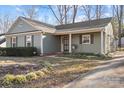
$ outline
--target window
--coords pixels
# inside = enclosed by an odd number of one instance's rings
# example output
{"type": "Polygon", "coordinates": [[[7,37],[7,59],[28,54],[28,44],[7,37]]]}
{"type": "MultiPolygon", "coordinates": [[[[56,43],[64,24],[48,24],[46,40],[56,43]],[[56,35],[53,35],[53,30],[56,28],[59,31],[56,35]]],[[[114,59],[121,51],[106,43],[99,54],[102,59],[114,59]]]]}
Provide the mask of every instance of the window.
{"type": "Polygon", "coordinates": [[[16,37],[12,37],[12,47],[16,47],[16,41],[17,43],[16,38],[16,37]]]}
{"type": "Polygon", "coordinates": [[[32,36],[31,35],[27,35],[26,38],[26,45],[27,47],[31,47],[32,45],[32,36]]]}
{"type": "Polygon", "coordinates": [[[90,44],[91,40],[90,35],[82,35],[82,43],[85,44],[90,44]]]}

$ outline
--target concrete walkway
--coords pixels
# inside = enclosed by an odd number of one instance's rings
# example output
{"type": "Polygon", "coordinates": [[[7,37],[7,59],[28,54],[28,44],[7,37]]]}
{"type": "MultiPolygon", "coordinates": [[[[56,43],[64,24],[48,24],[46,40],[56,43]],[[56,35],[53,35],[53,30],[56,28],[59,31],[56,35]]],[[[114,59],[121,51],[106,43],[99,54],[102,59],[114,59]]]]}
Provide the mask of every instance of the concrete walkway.
{"type": "Polygon", "coordinates": [[[84,74],[80,77],[72,82],[65,86],[63,87],[70,88],[105,88],[105,87],[107,88],[124,87],[124,57],[120,57],[122,58],[116,58],[112,60],[106,61],[104,61],[104,65],[100,66],[99,66],[95,68],[91,71],[85,74],[84,74]]]}

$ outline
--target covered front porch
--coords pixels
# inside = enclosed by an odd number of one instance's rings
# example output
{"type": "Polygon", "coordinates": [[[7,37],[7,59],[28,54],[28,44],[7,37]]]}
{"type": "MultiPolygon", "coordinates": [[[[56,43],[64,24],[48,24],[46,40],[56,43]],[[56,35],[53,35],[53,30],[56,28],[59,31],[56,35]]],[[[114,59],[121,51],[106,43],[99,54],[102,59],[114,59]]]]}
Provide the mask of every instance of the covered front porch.
{"type": "Polygon", "coordinates": [[[95,53],[104,54],[104,44],[105,46],[104,41],[104,30],[98,29],[94,30],[95,29],[88,31],[89,30],[85,31],[80,31],[79,33],[79,31],[76,33],[72,32],[64,33],[57,33],[57,35],[59,35],[61,39],[60,38],[61,42],[61,52],[64,53],[87,53],[85,52],[89,53],[92,52],[90,53],[95,53]],[[88,40],[86,39],[89,38],[88,40]]]}

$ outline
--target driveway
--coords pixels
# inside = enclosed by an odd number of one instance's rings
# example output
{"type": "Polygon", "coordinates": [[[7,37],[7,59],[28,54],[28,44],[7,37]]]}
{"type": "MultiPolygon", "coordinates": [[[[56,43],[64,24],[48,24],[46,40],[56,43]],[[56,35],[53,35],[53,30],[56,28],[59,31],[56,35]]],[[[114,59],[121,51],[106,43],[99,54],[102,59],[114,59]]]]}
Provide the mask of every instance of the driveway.
{"type": "Polygon", "coordinates": [[[105,65],[99,66],[96,68],[95,68],[91,71],[85,74],[81,74],[83,75],[81,76],[77,79],[67,85],[66,85],[63,87],[70,88],[117,88],[124,87],[124,56],[118,57],[116,55],[116,58],[108,61],[104,61],[103,60],[104,64],[105,65]]]}

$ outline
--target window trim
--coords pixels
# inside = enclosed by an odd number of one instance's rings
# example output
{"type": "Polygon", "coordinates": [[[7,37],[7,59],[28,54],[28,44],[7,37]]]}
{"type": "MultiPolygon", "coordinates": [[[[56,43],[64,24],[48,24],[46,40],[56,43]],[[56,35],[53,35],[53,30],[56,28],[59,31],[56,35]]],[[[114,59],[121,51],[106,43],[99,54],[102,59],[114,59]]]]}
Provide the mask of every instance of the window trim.
{"type": "Polygon", "coordinates": [[[12,42],[12,47],[14,47],[13,45],[14,43],[16,48],[17,46],[16,47],[17,42],[16,38],[18,37],[14,36],[13,35],[12,40],[11,44],[12,42]],[[15,42],[12,41],[15,39],[15,42]]]}
{"type": "Polygon", "coordinates": [[[27,46],[28,48],[27,44],[30,43],[31,45],[28,47],[31,47],[32,47],[32,40],[32,35],[26,35],[26,48],[27,46]],[[28,36],[30,36],[31,40],[31,41],[27,41],[28,36]]]}
{"type": "Polygon", "coordinates": [[[82,35],[82,44],[91,44],[91,35],[89,34],[84,34],[86,35],[82,35]],[[87,36],[89,37],[89,42],[87,43],[83,43],[83,37],[84,37],[87,36]]]}

